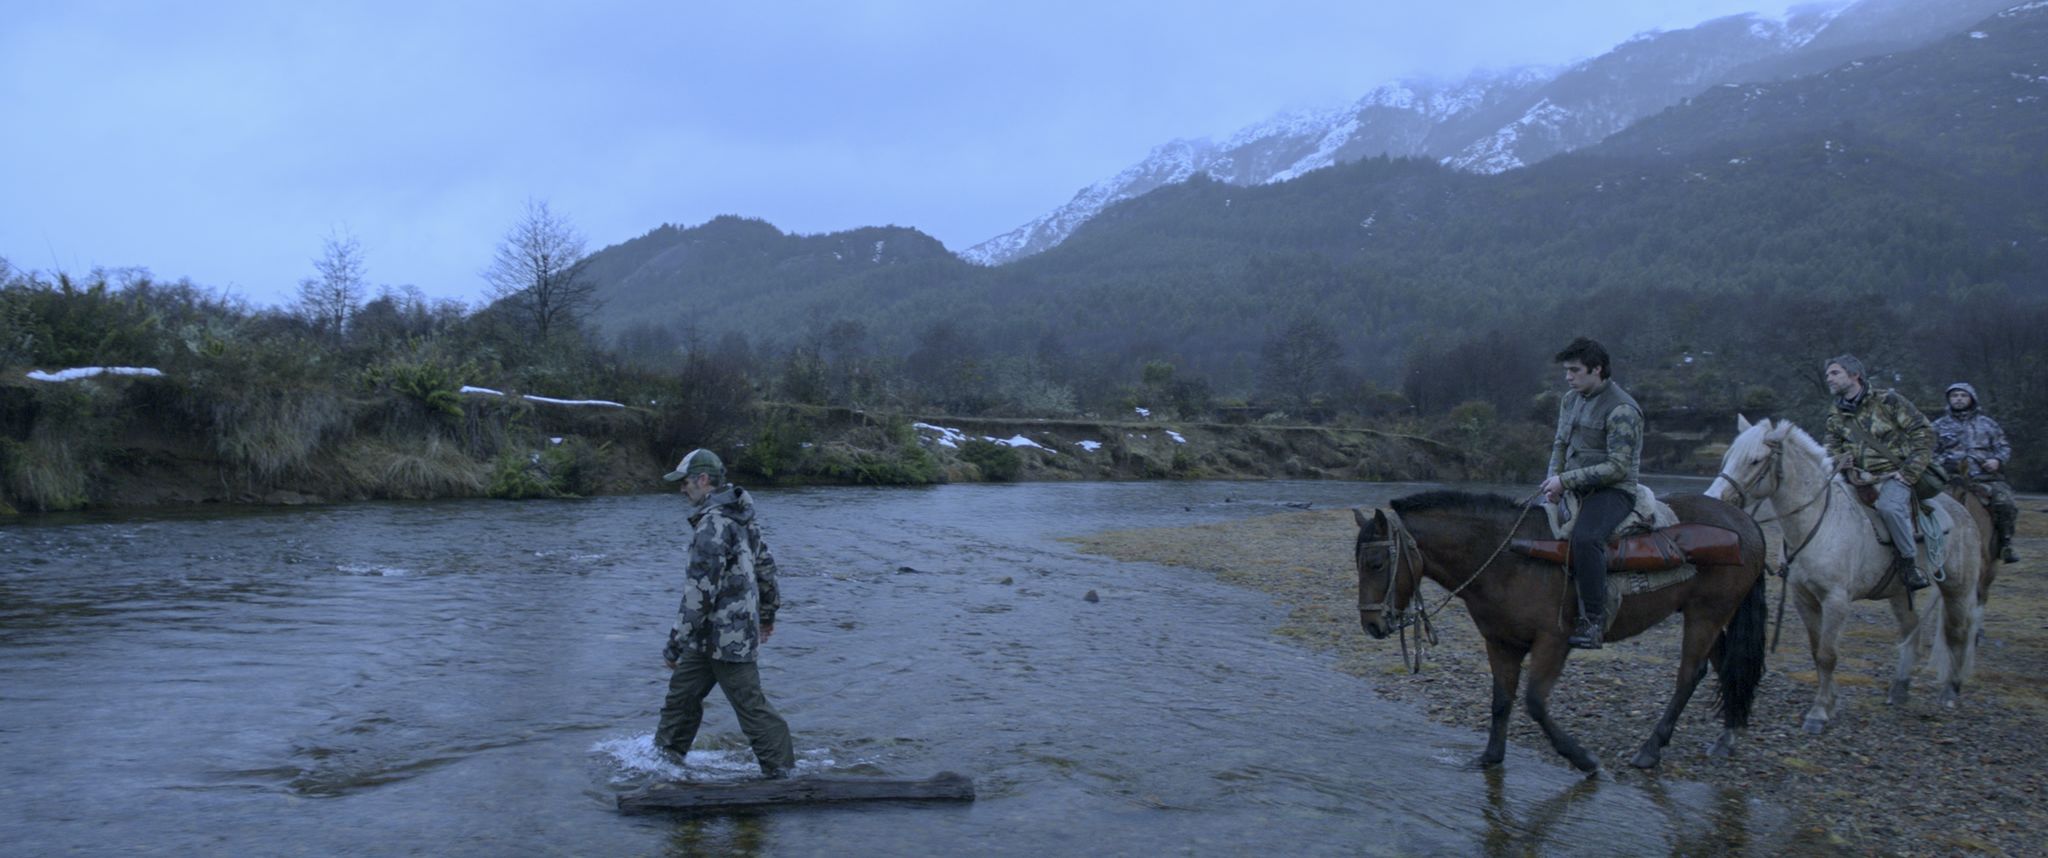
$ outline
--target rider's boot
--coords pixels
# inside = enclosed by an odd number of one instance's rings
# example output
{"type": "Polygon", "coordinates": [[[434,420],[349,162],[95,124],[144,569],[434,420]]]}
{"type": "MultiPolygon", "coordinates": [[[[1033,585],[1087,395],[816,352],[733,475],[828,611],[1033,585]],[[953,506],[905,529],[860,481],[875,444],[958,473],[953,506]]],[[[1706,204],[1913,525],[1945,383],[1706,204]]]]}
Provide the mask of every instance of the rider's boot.
{"type": "Polygon", "coordinates": [[[1567,639],[1568,646],[1575,649],[1601,649],[1604,632],[1604,617],[1598,613],[1582,613],[1577,620],[1573,633],[1567,639]]]}
{"type": "Polygon", "coordinates": [[[1604,613],[1607,604],[1606,591],[1607,584],[1603,561],[1596,568],[1583,570],[1584,574],[1575,575],[1572,582],[1574,586],[1579,608],[1577,622],[1566,643],[1569,647],[1577,649],[1600,649],[1605,630],[1604,613]]]}
{"type": "Polygon", "coordinates": [[[1999,550],[2001,559],[2004,563],[2015,563],[2021,559],[2013,547],[2009,538],[2003,540],[1999,550]]]}
{"type": "Polygon", "coordinates": [[[1918,570],[1913,556],[1895,556],[1893,568],[1899,575],[1902,582],[1909,592],[1919,590],[1927,587],[1931,584],[1918,570]]]}

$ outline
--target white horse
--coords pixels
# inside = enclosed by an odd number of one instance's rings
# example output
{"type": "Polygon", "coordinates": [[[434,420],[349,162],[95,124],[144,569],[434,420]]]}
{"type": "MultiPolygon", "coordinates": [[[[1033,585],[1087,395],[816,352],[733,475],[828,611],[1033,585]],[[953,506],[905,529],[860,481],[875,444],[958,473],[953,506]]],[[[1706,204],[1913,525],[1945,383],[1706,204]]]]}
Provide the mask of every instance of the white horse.
{"type": "MultiPolygon", "coordinates": [[[[1921,618],[1915,615],[1902,582],[1889,573],[1894,551],[1882,542],[1851,487],[1837,477],[1825,451],[1814,439],[1789,421],[1751,423],[1738,416],[1738,436],[1726,452],[1720,472],[1706,494],[1739,505],[1754,515],[1766,501],[1777,511],[1772,518],[1782,528],[1788,568],[1785,579],[1805,624],[1818,675],[1818,689],[1802,725],[1808,733],[1819,734],[1836,714],[1835,670],[1839,640],[1852,600],[1888,599],[1898,624],[1897,664],[1886,703],[1901,704],[1908,698],[1911,673],[1918,663],[1921,618]]],[[[1947,535],[1937,570],[1923,562],[1921,571],[1937,581],[1923,610],[1929,612],[1926,635],[1935,636],[1932,658],[1943,686],[1938,703],[1952,709],[1973,665],[1982,609],[1977,605],[1978,581],[1982,571],[1981,537],[1969,512],[1944,493],[1930,502],[1947,510],[1954,527],[1947,535]]]]}

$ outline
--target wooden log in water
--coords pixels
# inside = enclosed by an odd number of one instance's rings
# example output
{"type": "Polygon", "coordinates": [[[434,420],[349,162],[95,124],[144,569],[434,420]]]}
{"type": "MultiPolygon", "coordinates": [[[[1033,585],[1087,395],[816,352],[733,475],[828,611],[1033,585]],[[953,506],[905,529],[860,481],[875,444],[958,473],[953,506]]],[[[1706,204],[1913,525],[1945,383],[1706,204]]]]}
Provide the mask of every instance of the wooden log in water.
{"type": "Polygon", "coordinates": [[[974,801],[975,791],[971,778],[952,772],[942,772],[927,779],[895,779],[809,776],[775,780],[756,780],[725,782],[666,782],[618,796],[617,809],[624,814],[663,812],[707,814],[790,805],[807,805],[875,801],[974,801]]]}

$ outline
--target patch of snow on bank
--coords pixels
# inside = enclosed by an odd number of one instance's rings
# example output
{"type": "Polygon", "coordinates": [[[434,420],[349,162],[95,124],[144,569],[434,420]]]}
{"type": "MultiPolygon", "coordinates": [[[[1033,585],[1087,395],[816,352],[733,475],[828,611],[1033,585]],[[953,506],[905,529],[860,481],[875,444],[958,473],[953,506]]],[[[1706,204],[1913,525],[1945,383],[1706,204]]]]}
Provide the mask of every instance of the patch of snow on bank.
{"type": "Polygon", "coordinates": [[[573,406],[586,406],[620,408],[625,408],[623,404],[615,402],[602,400],[567,400],[544,397],[529,394],[522,396],[527,400],[540,403],[573,406]]]}
{"type": "Polygon", "coordinates": [[[938,436],[933,440],[941,446],[956,448],[968,438],[961,430],[919,422],[912,424],[914,428],[920,431],[933,433],[938,436]]]}
{"type": "Polygon", "coordinates": [[[126,367],[79,367],[52,372],[33,370],[26,373],[26,377],[32,380],[48,382],[61,382],[94,377],[102,374],[128,376],[160,377],[164,375],[160,370],[152,368],[126,367]]]}
{"type": "Polygon", "coordinates": [[[985,436],[985,439],[995,443],[1015,448],[1020,447],[1028,447],[1040,449],[1049,452],[1057,452],[1024,436],[1019,434],[1007,439],[998,439],[985,436]]]}

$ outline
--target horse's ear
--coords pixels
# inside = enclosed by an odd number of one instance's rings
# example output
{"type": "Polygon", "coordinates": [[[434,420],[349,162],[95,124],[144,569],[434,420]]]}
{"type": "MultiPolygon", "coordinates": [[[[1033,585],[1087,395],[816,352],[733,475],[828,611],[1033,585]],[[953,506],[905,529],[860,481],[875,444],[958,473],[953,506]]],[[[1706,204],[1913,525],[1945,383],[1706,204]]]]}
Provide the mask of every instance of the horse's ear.
{"type": "Polygon", "coordinates": [[[1746,431],[1750,429],[1752,425],[1744,415],[1738,413],[1737,420],[1738,434],[1746,431]]]}
{"type": "Polygon", "coordinates": [[[1779,421],[1777,425],[1769,428],[1765,436],[1766,443],[1776,444],[1782,443],[1789,435],[1795,425],[1789,420],[1779,421]]]}
{"type": "Polygon", "coordinates": [[[1372,521],[1367,519],[1362,510],[1357,508],[1353,508],[1354,518],[1358,526],[1362,529],[1368,528],[1372,521]]]}

